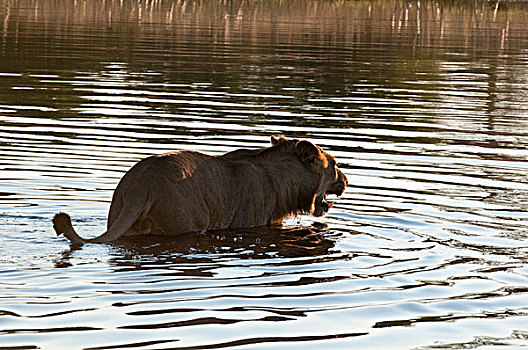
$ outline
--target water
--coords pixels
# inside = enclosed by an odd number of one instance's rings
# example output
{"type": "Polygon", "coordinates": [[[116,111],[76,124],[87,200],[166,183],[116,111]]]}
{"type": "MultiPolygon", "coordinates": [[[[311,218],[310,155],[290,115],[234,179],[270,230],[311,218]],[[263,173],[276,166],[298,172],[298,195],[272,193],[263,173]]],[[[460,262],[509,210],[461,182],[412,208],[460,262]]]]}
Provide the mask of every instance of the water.
{"type": "Polygon", "coordinates": [[[0,349],[514,349],[528,347],[528,73],[528,3],[465,1],[364,1],[258,0],[254,1],[162,0],[130,1],[0,0],[0,349]],[[336,156],[351,185],[324,219],[304,217],[289,220],[283,230],[260,229],[187,235],[172,239],[132,239],[70,251],[67,241],[54,235],[50,220],[57,211],[68,211],[82,236],[94,236],[104,232],[111,195],[121,176],[137,161],[151,154],[188,149],[216,155],[242,147],[266,147],[273,133],[309,139],[336,156]]]}

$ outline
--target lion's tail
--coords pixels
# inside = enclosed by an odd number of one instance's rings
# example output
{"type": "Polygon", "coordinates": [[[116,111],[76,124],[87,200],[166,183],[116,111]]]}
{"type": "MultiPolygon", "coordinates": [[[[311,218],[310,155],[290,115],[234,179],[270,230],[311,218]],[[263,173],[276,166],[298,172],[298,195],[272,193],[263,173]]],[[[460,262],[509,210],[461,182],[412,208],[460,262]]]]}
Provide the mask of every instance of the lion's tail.
{"type": "Polygon", "coordinates": [[[63,234],[70,240],[72,244],[77,245],[83,245],[86,241],[77,234],[72,225],[71,220],[69,215],[61,212],[55,215],[53,219],[53,226],[58,236],[63,234]]]}
{"type": "Polygon", "coordinates": [[[72,225],[70,217],[68,214],[62,212],[55,215],[53,219],[53,226],[58,236],[64,234],[70,241],[72,245],[82,245],[85,243],[100,243],[112,241],[122,236],[125,232],[131,228],[138,218],[145,215],[149,211],[152,204],[152,201],[146,196],[148,198],[142,198],[141,203],[130,203],[122,208],[119,215],[106,232],[97,237],[89,239],[84,239],[77,234],[72,225]]]}

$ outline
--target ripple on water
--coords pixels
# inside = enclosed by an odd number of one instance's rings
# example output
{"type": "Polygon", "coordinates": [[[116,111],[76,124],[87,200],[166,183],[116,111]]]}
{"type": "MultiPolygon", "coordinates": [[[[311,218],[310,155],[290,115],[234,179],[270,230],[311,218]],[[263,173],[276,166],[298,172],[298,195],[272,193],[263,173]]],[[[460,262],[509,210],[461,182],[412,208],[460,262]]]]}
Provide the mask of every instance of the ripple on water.
{"type": "Polygon", "coordinates": [[[21,3],[0,0],[0,143],[0,306],[2,347],[8,349],[208,349],[231,348],[258,349],[408,349],[525,348],[528,328],[526,297],[528,290],[526,150],[526,6],[522,3],[473,3],[384,1],[330,2],[231,1],[224,3],[159,1],[136,4],[111,0],[101,4],[38,0],[21,3]],[[58,211],[68,211],[82,236],[96,236],[105,230],[107,209],[117,182],[134,163],[149,155],[176,150],[193,150],[216,155],[239,148],[267,147],[271,133],[311,139],[336,156],[351,185],[325,218],[294,217],[283,230],[260,229],[183,235],[171,240],[152,237],[70,249],[64,238],[56,238],[49,219],[58,211]]]}

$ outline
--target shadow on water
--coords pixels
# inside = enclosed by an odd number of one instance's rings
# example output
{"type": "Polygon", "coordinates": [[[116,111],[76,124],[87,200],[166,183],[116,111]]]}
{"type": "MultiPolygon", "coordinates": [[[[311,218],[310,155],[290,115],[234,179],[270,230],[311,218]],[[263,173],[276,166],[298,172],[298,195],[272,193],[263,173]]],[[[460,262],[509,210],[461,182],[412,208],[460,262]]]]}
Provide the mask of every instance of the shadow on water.
{"type": "MultiPolygon", "coordinates": [[[[233,231],[229,230],[182,234],[177,236],[150,236],[124,237],[114,242],[106,243],[111,249],[109,263],[119,267],[130,267],[137,269],[159,268],[164,265],[220,261],[226,259],[260,259],[313,257],[327,255],[335,245],[336,233],[329,237],[328,232],[324,230],[324,225],[318,228],[290,227],[263,227],[233,231]]],[[[62,253],[60,258],[54,261],[56,267],[60,268],[72,266],[69,261],[73,253],[84,248],[72,247],[62,253]]],[[[203,275],[208,273],[198,273],[203,275]]]]}

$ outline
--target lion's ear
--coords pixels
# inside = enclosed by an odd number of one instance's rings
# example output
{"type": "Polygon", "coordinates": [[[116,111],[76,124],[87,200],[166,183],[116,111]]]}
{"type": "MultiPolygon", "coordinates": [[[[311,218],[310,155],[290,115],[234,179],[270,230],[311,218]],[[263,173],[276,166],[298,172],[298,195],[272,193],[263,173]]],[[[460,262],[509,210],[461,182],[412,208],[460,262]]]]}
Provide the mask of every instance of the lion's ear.
{"type": "Polygon", "coordinates": [[[287,139],[282,135],[277,136],[279,137],[275,136],[271,136],[271,142],[272,146],[286,142],[287,142],[287,139]]]}
{"type": "Polygon", "coordinates": [[[296,149],[296,153],[299,158],[303,163],[303,164],[309,168],[321,164],[323,160],[321,151],[315,145],[308,141],[297,141],[295,149],[296,149]]]}

